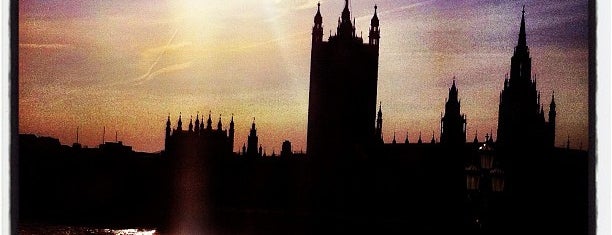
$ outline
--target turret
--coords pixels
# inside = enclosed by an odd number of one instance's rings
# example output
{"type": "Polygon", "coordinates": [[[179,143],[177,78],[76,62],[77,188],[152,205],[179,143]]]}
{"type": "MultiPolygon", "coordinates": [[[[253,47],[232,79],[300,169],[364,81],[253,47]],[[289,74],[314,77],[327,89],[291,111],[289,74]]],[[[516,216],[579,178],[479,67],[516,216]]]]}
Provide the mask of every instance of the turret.
{"type": "Polygon", "coordinates": [[[199,112],[197,112],[196,117],[194,131],[197,132],[200,130],[199,114],[199,112]]]}
{"type": "Polygon", "coordinates": [[[234,138],[235,132],[234,125],[233,114],[232,114],[230,123],[229,134],[229,139],[230,147],[231,151],[233,151],[234,145],[234,138]]]}
{"type": "Polygon", "coordinates": [[[222,124],[221,115],[219,115],[219,121],[218,119],[217,129],[218,131],[222,131],[222,124]]]}
{"type": "Polygon", "coordinates": [[[369,33],[369,44],[378,46],[379,45],[380,33],[379,24],[379,20],[377,14],[377,5],[375,5],[374,8],[375,10],[374,15],[371,20],[371,25],[369,33]]]}
{"type": "Polygon", "coordinates": [[[212,122],[211,115],[211,111],[209,111],[209,117],[208,117],[206,129],[208,130],[212,130],[212,122]]]}
{"type": "Polygon", "coordinates": [[[182,131],[182,112],[181,114],[180,112],[178,121],[177,125],[177,129],[179,132],[182,131]]]}
{"type": "Polygon", "coordinates": [[[188,130],[189,132],[193,132],[193,123],[192,116],[190,116],[190,122],[188,126],[188,130]]]}
{"type": "Polygon", "coordinates": [[[419,132],[419,137],[417,142],[418,144],[422,144],[421,132],[419,132]]]}
{"type": "Polygon", "coordinates": [[[257,132],[255,124],[255,118],[253,118],[253,122],[252,125],[247,141],[247,155],[250,157],[254,157],[258,155],[260,155],[257,150],[258,143],[258,139],[257,132]]]}
{"type": "Polygon", "coordinates": [[[168,138],[170,136],[171,132],[171,128],[170,115],[168,115],[166,125],[166,130],[165,135],[166,133],[166,138],[168,138]]]}
{"type": "Polygon", "coordinates": [[[317,12],[314,18],[314,23],[312,35],[312,42],[313,44],[322,42],[323,36],[322,17],[320,13],[320,3],[318,3],[317,6],[317,12]]]}
{"type": "Polygon", "coordinates": [[[337,31],[338,37],[343,38],[354,38],[355,36],[355,29],[350,19],[350,15],[349,4],[348,0],[345,0],[345,6],[342,12],[342,15],[340,21],[339,19],[339,23],[337,31]]]}

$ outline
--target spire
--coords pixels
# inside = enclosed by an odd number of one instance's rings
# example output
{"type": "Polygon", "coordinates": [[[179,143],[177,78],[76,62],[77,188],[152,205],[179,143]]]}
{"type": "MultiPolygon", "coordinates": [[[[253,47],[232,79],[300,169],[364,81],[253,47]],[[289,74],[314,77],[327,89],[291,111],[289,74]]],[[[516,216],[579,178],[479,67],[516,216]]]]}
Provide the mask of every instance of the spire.
{"type": "Polygon", "coordinates": [[[347,0],[345,0],[345,6],[342,13],[342,22],[347,22],[347,20],[350,24],[350,18],[349,1],[347,0]]]}
{"type": "Polygon", "coordinates": [[[219,120],[217,126],[217,130],[221,131],[222,129],[222,127],[221,114],[219,116],[219,120]]]}
{"type": "Polygon", "coordinates": [[[525,47],[527,46],[526,41],[525,22],[524,17],[525,19],[525,7],[523,4],[521,23],[519,37],[517,47],[525,47]]]}
{"type": "Polygon", "coordinates": [[[179,113],[179,117],[177,126],[177,130],[181,131],[182,129],[182,113],[179,113]]]}
{"type": "Polygon", "coordinates": [[[374,27],[379,27],[379,20],[377,16],[377,5],[375,5],[374,8],[375,10],[374,15],[371,20],[371,26],[374,27]]]}
{"type": "Polygon", "coordinates": [[[435,132],[432,131],[432,136],[431,143],[434,144],[436,143],[435,136],[435,132]]]}
{"type": "Polygon", "coordinates": [[[209,109],[209,116],[207,122],[207,127],[205,127],[209,130],[213,129],[212,128],[212,121],[211,116],[211,112],[209,109]]]}
{"type": "Polygon", "coordinates": [[[449,101],[454,101],[458,100],[458,91],[455,82],[456,78],[457,77],[453,76],[453,82],[451,88],[449,88],[449,101]]]}
{"type": "Polygon", "coordinates": [[[405,144],[409,144],[408,133],[407,131],[406,133],[405,144]]]}
{"type": "Polygon", "coordinates": [[[421,132],[420,130],[419,134],[419,138],[417,142],[419,144],[421,144],[422,143],[421,132]]]}
{"type": "Polygon", "coordinates": [[[394,131],[394,133],[392,143],[392,144],[396,144],[396,136],[394,131]]]}
{"type": "Polygon", "coordinates": [[[255,126],[256,128],[255,123],[255,117],[253,117],[252,127],[251,130],[256,130],[256,129],[255,126]]]}
{"type": "Polygon", "coordinates": [[[552,100],[550,105],[551,109],[556,108],[555,98],[554,94],[554,90],[553,89],[552,96],[552,100]]]}
{"type": "Polygon", "coordinates": [[[321,2],[317,3],[317,12],[314,18],[314,24],[317,25],[321,25],[322,23],[322,17],[320,11],[320,3],[321,2]]]}
{"type": "Polygon", "coordinates": [[[192,116],[190,116],[190,122],[188,127],[188,131],[191,132],[193,131],[193,123],[192,116]]]}
{"type": "Polygon", "coordinates": [[[479,143],[478,136],[478,134],[477,129],[475,135],[473,142],[474,143],[479,143]]]}
{"type": "Polygon", "coordinates": [[[194,131],[196,131],[196,132],[200,129],[199,114],[199,110],[196,115],[195,126],[194,131]]]}

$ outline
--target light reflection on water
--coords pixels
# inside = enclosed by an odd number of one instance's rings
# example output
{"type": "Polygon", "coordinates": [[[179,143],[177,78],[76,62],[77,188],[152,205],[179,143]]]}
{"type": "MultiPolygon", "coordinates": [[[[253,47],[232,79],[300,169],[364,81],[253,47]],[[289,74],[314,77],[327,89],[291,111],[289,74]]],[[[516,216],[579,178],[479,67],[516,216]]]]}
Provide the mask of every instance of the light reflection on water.
{"type": "Polygon", "coordinates": [[[37,235],[41,234],[58,235],[79,235],[83,234],[100,235],[151,235],[156,234],[156,229],[108,229],[85,227],[77,226],[47,225],[29,224],[27,225],[20,225],[18,229],[18,234],[22,235],[37,235]]]}

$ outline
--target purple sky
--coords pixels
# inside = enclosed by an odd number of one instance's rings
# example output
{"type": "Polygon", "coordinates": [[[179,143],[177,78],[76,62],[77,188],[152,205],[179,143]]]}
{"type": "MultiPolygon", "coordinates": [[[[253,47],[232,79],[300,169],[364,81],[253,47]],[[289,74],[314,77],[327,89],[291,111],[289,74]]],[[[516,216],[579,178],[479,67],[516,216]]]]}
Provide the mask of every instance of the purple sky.
{"type": "MultiPolygon", "coordinates": [[[[268,152],[279,151],[282,140],[291,139],[295,150],[305,149],[311,29],[317,1],[245,0],[234,2],[186,0],[89,1],[21,0],[19,4],[19,125],[20,133],[32,133],[56,137],[65,144],[74,143],[76,128],[80,128],[80,142],[94,147],[101,142],[103,126],[110,133],[118,132],[119,139],[141,151],[158,151],[163,149],[165,117],[170,113],[174,125],[180,111],[188,122],[190,115],[212,112],[215,123],[221,113],[225,126],[233,112],[237,127],[236,151],[245,141],[252,118],[256,116],[260,141],[268,152]]],[[[420,130],[428,140],[432,132],[439,138],[439,120],[452,78],[456,76],[462,108],[468,119],[468,141],[478,131],[480,140],[497,125],[498,97],[518,35],[521,7],[525,3],[527,38],[543,101],[547,105],[554,89],[557,106],[557,146],[564,146],[569,135],[572,149],[588,143],[588,77],[587,1],[408,1],[392,0],[368,1],[352,0],[351,7],[357,30],[367,36],[373,5],[377,3],[381,29],[378,94],[383,107],[385,140],[390,142],[394,132],[403,141],[407,132],[411,141],[416,141],[420,130]]],[[[335,29],[344,0],[321,1],[325,38],[335,29]]],[[[114,140],[114,134],[108,134],[105,139],[114,140]]]]}

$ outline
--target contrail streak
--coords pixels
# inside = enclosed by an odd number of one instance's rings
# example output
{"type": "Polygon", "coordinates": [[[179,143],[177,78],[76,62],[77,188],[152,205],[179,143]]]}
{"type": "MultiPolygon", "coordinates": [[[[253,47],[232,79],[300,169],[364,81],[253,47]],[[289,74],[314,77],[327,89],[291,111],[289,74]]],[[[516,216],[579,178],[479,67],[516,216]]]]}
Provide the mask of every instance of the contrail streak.
{"type": "Polygon", "coordinates": [[[135,82],[141,83],[143,80],[148,80],[148,79],[152,73],[152,72],[155,67],[159,62],[163,56],[166,52],[168,47],[170,46],[178,32],[178,29],[176,29],[169,40],[168,41],[164,48],[157,57],[156,59],[151,65],[146,73],[136,79],[135,82]]]}

